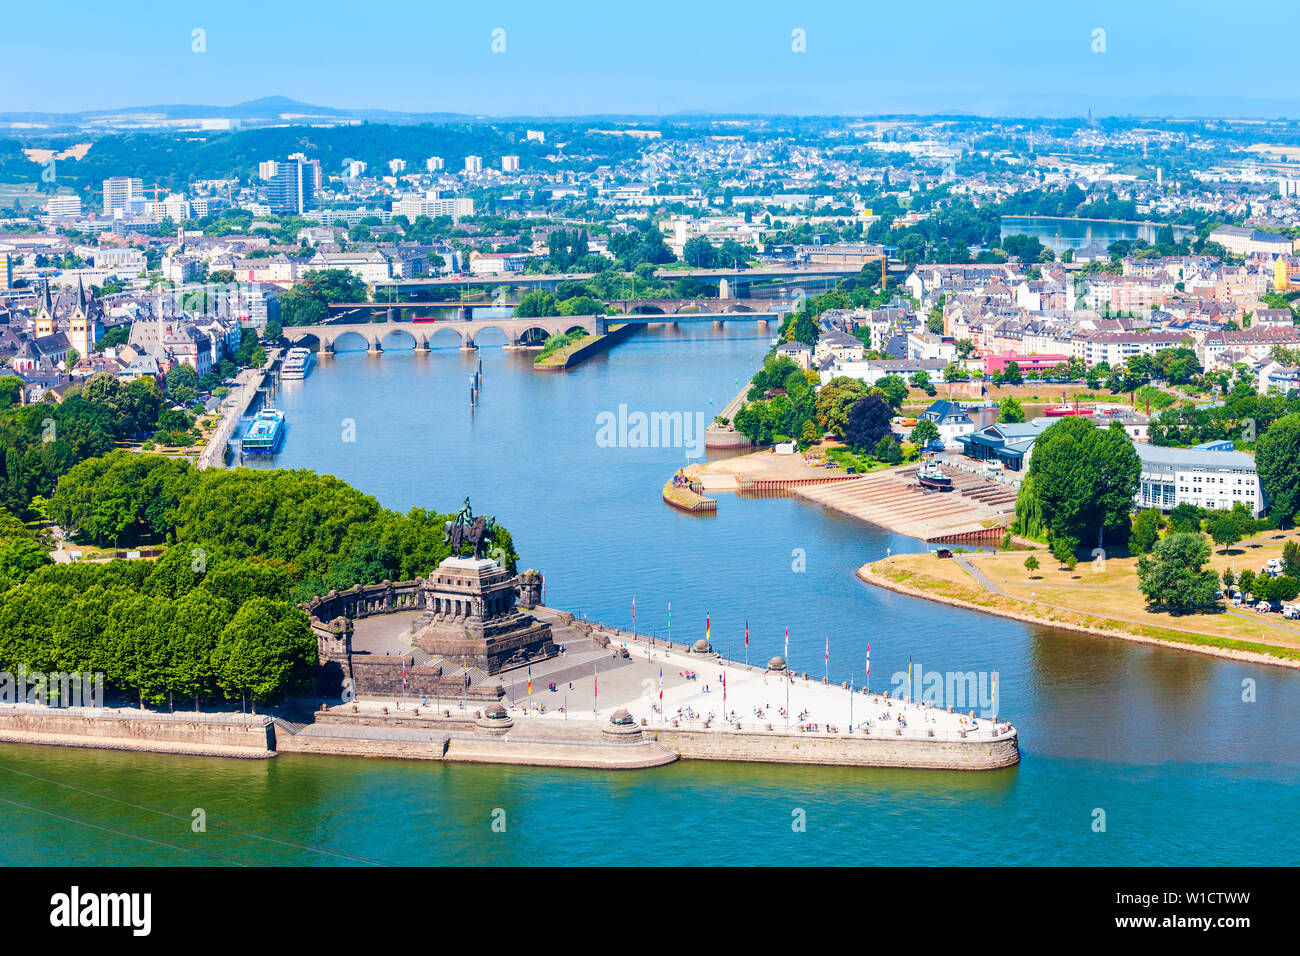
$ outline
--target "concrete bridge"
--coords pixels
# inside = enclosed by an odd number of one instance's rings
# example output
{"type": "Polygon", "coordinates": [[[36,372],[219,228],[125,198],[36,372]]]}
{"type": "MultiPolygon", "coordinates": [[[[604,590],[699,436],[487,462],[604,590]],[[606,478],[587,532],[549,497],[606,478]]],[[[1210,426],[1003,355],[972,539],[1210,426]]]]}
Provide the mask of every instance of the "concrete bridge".
{"type": "MultiPolygon", "coordinates": [[[[801,307],[801,300],[792,297],[780,298],[724,299],[702,297],[693,299],[616,299],[609,302],[609,307],[624,315],[688,315],[692,314],[725,315],[781,316],[801,307]]],[[[388,322],[400,322],[415,317],[446,316],[448,322],[453,314],[456,321],[469,321],[476,310],[515,308],[521,303],[513,300],[500,299],[477,302],[342,302],[329,304],[328,308],[332,318],[346,318],[349,314],[384,313],[388,322]]]]}
{"type": "Polygon", "coordinates": [[[767,298],[725,299],[711,298],[671,299],[626,299],[612,300],[607,304],[626,315],[701,315],[751,316],[757,318],[782,315],[795,310],[801,306],[801,302],[794,298],[767,298]]]}

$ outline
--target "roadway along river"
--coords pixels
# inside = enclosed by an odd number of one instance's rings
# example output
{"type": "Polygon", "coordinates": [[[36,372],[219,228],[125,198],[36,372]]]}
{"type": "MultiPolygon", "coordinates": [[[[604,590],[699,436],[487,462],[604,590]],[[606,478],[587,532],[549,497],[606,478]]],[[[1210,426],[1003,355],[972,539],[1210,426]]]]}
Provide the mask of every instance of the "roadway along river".
{"type": "Polygon", "coordinates": [[[0,861],[7,863],[336,863],[356,859],[394,863],[863,864],[1294,864],[1300,857],[1296,830],[1285,824],[1300,797],[1300,683],[1297,674],[1044,629],[894,595],[862,584],[852,573],[864,561],[925,546],[793,500],[722,498],[716,518],[683,516],[660,502],[660,486],[686,460],[684,449],[598,448],[596,415],[605,410],[702,412],[710,420],[767,351],[767,337],[749,326],[651,331],[569,374],[533,374],[530,357],[487,347],[471,358],[457,352],[346,354],[324,360],[306,381],[285,383],[276,399],[289,418],[289,437],[275,464],[333,472],[394,508],[457,509],[465,496],[511,528],[524,565],[547,573],[547,602],[627,627],[635,595],[638,630],[666,633],[671,600],[673,640],[697,639],[711,614],[714,646],[741,659],[747,620],[754,662],[780,653],[788,625],[792,667],[821,675],[829,635],[831,679],[862,681],[865,645],[871,641],[872,687],[886,690],[911,659],[928,671],[997,671],[1001,713],[1020,728],[1023,763],[1005,772],[969,774],[688,763],[628,774],[287,756],[251,763],[0,745],[7,803],[0,804],[0,861]],[[468,376],[480,356],[485,380],[477,410],[468,408],[468,376]],[[191,833],[191,811],[206,810],[208,833],[191,833]],[[506,810],[506,833],[491,830],[493,809],[506,810]],[[1250,680],[1257,703],[1243,703],[1243,682],[1250,680]],[[806,833],[791,828],[798,810],[806,815],[806,833]],[[1105,832],[1093,832],[1097,810],[1105,812],[1105,832]]]}

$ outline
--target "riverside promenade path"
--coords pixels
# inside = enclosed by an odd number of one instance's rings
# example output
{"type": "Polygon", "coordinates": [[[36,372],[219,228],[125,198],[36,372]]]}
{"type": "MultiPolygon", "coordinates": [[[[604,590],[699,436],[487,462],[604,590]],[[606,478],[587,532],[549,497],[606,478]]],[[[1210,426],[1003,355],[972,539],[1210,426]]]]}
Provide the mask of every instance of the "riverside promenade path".
{"type": "MultiPolygon", "coordinates": [[[[984,589],[993,594],[1021,602],[1073,613],[1083,613],[1080,609],[1007,592],[991,579],[966,556],[954,554],[954,561],[984,589]]],[[[1300,628],[1271,620],[1262,615],[1245,613],[1230,609],[1225,612],[1229,615],[1300,636],[1300,628]]],[[[1068,588],[1089,591],[1101,590],[1140,593],[1138,589],[1109,586],[1069,585],[1051,584],[1052,589],[1068,588]]],[[[1087,611],[1090,616],[1141,626],[1150,626],[1152,622],[1119,615],[1087,611]]],[[[1201,636],[1222,638],[1224,634],[1178,626],[1176,630],[1201,636]]],[[[1295,643],[1264,638],[1254,638],[1257,642],[1279,647],[1293,648],[1295,643]]],[[[1052,622],[1042,622],[1050,627],[1052,622]]]]}

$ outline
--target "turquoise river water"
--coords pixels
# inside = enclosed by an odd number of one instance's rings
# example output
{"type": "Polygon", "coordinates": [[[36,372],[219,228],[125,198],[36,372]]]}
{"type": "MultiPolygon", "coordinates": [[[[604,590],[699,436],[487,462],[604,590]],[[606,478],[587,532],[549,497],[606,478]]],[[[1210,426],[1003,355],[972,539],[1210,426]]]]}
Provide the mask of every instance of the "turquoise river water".
{"type": "Polygon", "coordinates": [[[661,503],[660,486],[687,458],[683,448],[600,447],[596,416],[608,410],[717,413],[768,350],[767,335],[740,325],[718,332],[706,327],[649,330],[568,374],[534,374],[530,357],[486,345],[473,357],[450,348],[422,356],[391,346],[381,357],[346,351],[321,362],[306,381],[283,383],[275,401],[287,414],[290,432],[275,465],[330,471],[395,508],[457,509],[465,496],[511,529],[524,566],[545,571],[548,603],[628,627],[635,596],[638,630],[666,635],[670,601],[673,640],[696,639],[710,614],[715,647],[741,659],[746,620],[752,661],[780,653],[788,625],[792,667],[820,674],[830,637],[830,679],[862,681],[865,644],[871,643],[872,685],[884,690],[911,659],[930,671],[998,671],[1001,714],[1020,728],[1021,766],[992,774],[838,769],[684,762],[650,771],[619,773],[288,756],[249,762],[0,745],[0,862],[7,864],[908,864],[1258,865],[1300,862],[1300,839],[1288,821],[1300,798],[1300,674],[1051,630],[903,597],[861,584],[854,568],[885,553],[924,550],[923,544],[792,499],[722,497],[716,517],[684,516],[661,503]],[[467,381],[481,357],[484,383],[477,409],[469,408],[467,381]],[[207,831],[194,834],[190,823],[197,808],[206,814],[207,831]],[[491,828],[497,808],[505,811],[505,833],[491,828]],[[1243,702],[1243,682],[1253,682],[1255,702],[1243,702]],[[807,830],[791,827],[801,809],[807,830]]]}

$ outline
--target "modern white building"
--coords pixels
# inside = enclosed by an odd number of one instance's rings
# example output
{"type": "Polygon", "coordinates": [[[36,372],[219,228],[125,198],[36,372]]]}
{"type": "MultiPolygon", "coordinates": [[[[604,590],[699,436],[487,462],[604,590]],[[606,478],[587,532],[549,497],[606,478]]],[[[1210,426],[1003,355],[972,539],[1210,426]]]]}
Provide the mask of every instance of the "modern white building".
{"type": "Polygon", "coordinates": [[[1168,510],[1185,503],[1208,509],[1230,510],[1237,501],[1244,502],[1256,518],[1268,507],[1257,473],[1254,455],[1231,450],[1231,441],[1205,443],[1189,448],[1164,447],[1141,443],[1134,445],[1141,461],[1141,480],[1135,503],[1140,507],[1168,510]]]}
{"type": "Polygon", "coordinates": [[[121,248],[104,248],[96,249],[93,256],[94,265],[96,269],[111,269],[121,276],[133,276],[138,275],[146,271],[147,266],[145,253],[141,250],[130,247],[121,248]]]}
{"type": "Polygon", "coordinates": [[[464,161],[464,170],[466,174],[475,175],[482,172],[482,157],[474,155],[467,155],[464,161]]]}
{"type": "Polygon", "coordinates": [[[57,195],[50,198],[46,205],[46,214],[53,218],[73,218],[82,215],[82,202],[79,196],[73,195],[57,195]]]}
{"type": "Polygon", "coordinates": [[[103,181],[103,215],[107,217],[120,217],[126,213],[129,201],[135,199],[143,199],[144,195],[143,184],[141,178],[125,177],[113,177],[103,181]]]}

